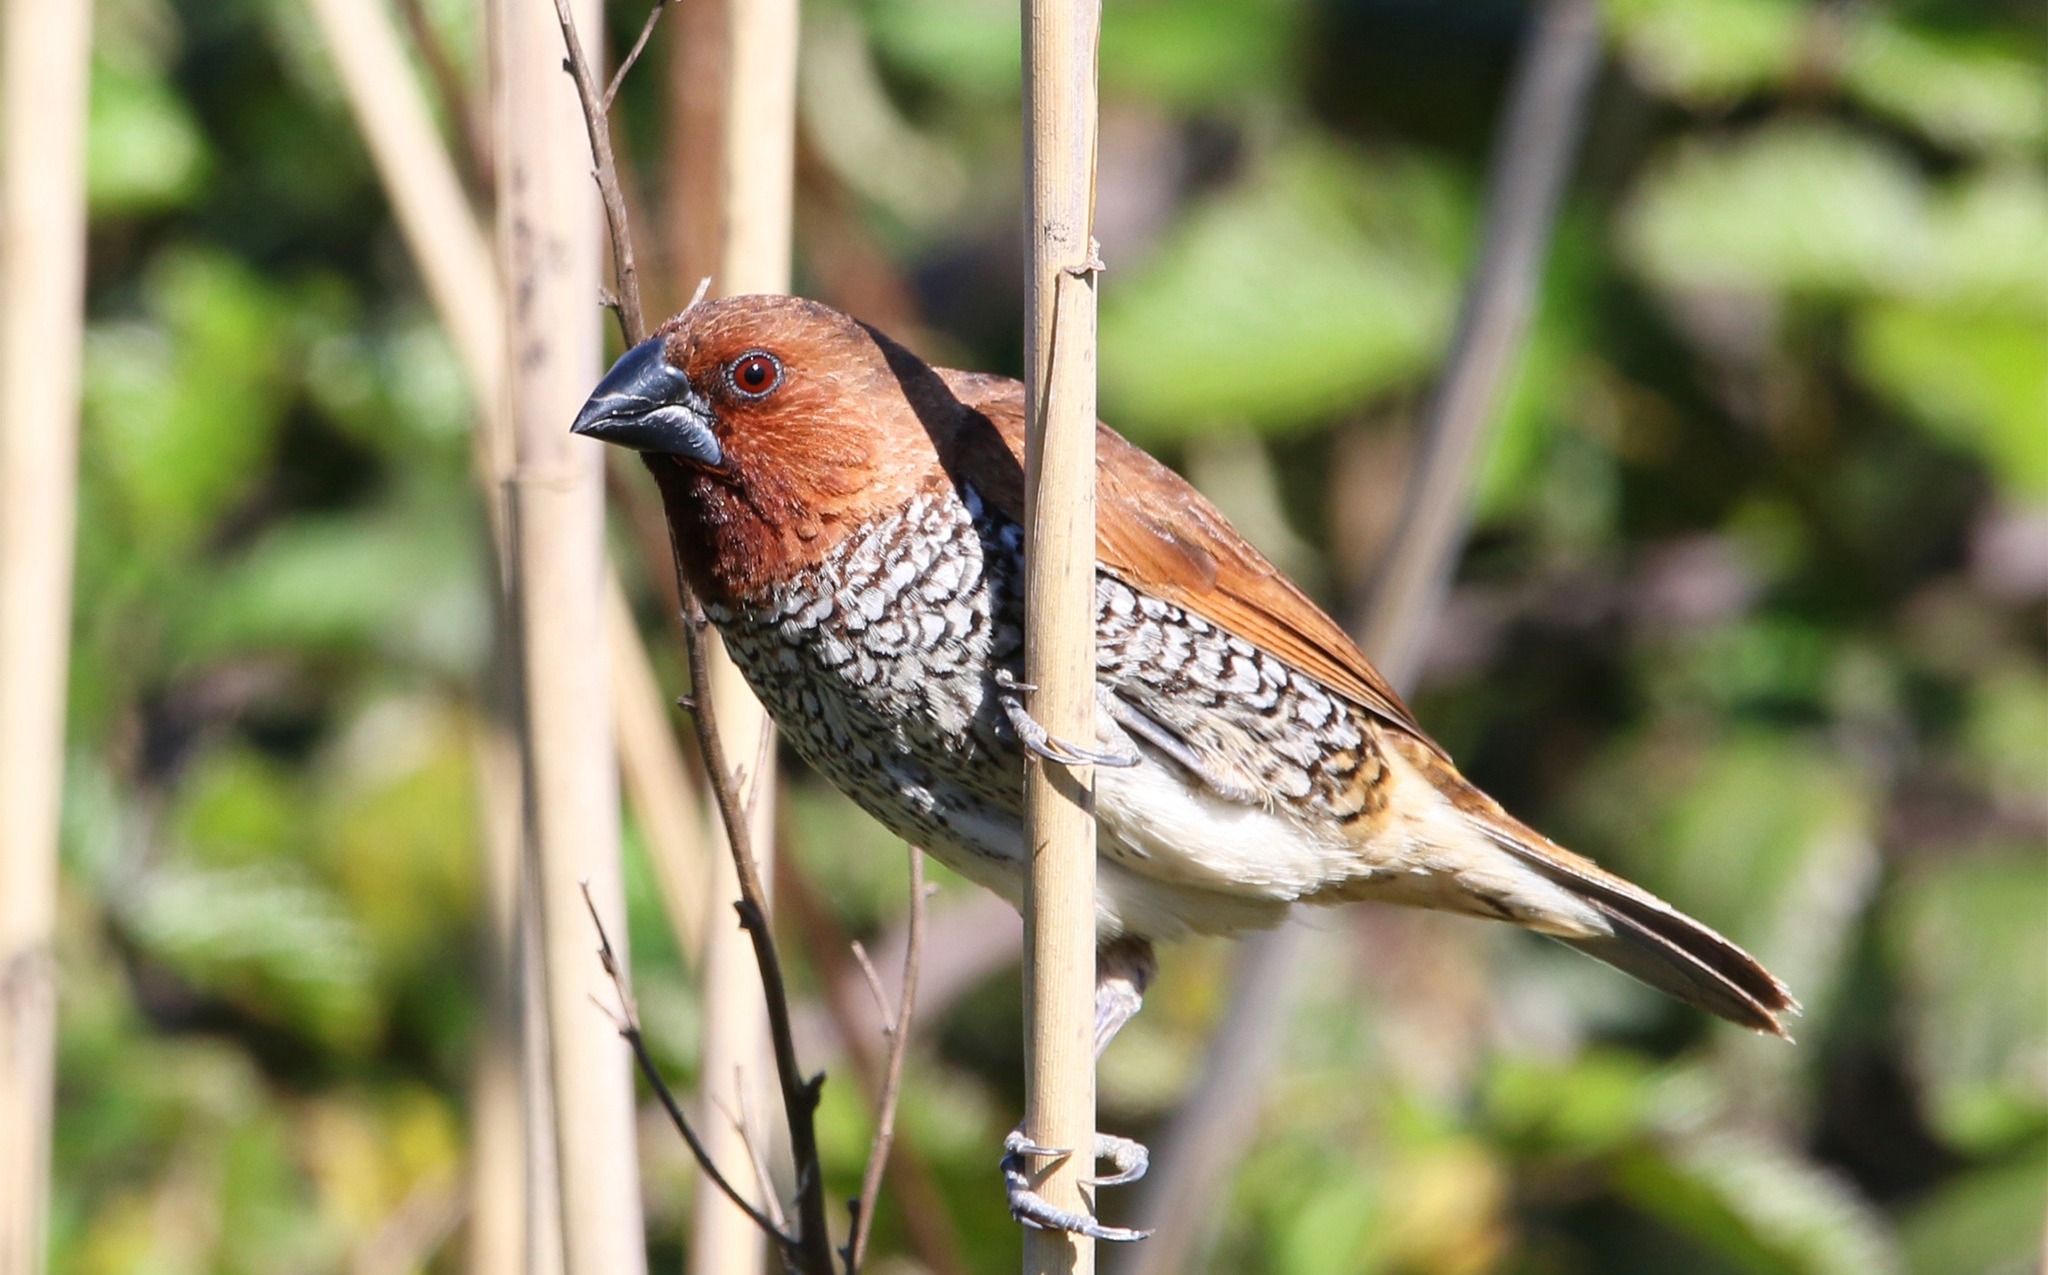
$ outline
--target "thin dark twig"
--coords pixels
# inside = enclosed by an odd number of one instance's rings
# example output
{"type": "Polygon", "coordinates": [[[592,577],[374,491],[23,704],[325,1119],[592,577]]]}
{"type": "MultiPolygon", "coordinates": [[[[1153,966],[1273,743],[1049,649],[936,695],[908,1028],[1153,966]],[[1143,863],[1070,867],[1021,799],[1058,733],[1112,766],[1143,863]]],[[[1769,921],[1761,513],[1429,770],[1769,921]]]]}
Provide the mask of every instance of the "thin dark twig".
{"type": "Polygon", "coordinates": [[[635,1002],[586,882],[582,892],[599,940],[598,957],[619,998],[620,1006],[616,1013],[599,1004],[631,1048],[640,1071],[692,1153],[704,1173],[725,1196],[783,1248],[786,1255],[793,1257],[799,1252],[797,1240],[778,1227],[775,1222],[741,1195],[714,1163],[660,1073],[645,1044],[635,1002]]]}
{"type": "Polygon", "coordinates": [[[766,897],[751,844],[751,829],[731,779],[732,772],[717,727],[710,686],[709,662],[705,631],[709,623],[677,557],[676,581],[690,638],[686,645],[695,705],[692,717],[730,849],[742,896],[735,904],[741,925],[749,935],[761,976],[778,1079],[781,1086],[798,1180],[799,1237],[805,1249],[803,1270],[828,1275],[832,1268],[814,1120],[823,1075],[805,1080],[796,1058],[786,981],[767,921],[766,897]]]}
{"type": "Polygon", "coordinates": [[[602,96],[599,109],[607,116],[626,77],[640,58],[654,30],[670,0],[656,0],[650,11],[636,40],[614,74],[602,96]]]}
{"type": "MultiPolygon", "coordinates": [[[[733,773],[721,741],[709,687],[709,664],[704,611],[681,568],[680,546],[674,543],[671,527],[671,548],[694,699],[693,721],[710,784],[727,837],[741,892],[734,909],[750,939],[762,981],[775,1060],[796,1169],[799,1230],[790,1260],[808,1275],[834,1275],[815,1126],[815,1114],[823,1074],[807,1079],[801,1073],[795,1051],[787,986],[767,918],[766,895],[752,848],[749,824],[734,787],[733,773]]],[[[566,0],[555,0],[567,56],[567,68],[579,91],[614,253],[621,303],[619,314],[627,345],[636,345],[647,336],[631,246],[630,228],[606,116],[566,0]]],[[[763,1220],[757,1210],[747,1210],[759,1225],[763,1220]]],[[[765,1226],[770,1234],[783,1239],[782,1232],[765,1226]]]]}
{"type": "Polygon", "coordinates": [[[569,7],[569,0],[555,0],[555,7],[567,54],[566,67],[578,90],[595,163],[595,175],[610,232],[618,290],[618,315],[628,346],[643,340],[646,329],[624,197],[619,182],[605,100],[599,95],[569,7]]]}
{"type": "MultiPolygon", "coordinates": [[[[911,907],[900,1000],[894,1015],[882,1003],[889,1049],[877,1110],[877,1123],[863,1175],[846,1256],[847,1275],[857,1275],[863,1265],[880,1187],[893,1141],[921,966],[928,893],[924,881],[922,852],[914,845],[909,848],[911,907]]],[[[881,989],[864,951],[856,945],[856,951],[874,986],[878,1001],[882,1000],[881,989]]]]}

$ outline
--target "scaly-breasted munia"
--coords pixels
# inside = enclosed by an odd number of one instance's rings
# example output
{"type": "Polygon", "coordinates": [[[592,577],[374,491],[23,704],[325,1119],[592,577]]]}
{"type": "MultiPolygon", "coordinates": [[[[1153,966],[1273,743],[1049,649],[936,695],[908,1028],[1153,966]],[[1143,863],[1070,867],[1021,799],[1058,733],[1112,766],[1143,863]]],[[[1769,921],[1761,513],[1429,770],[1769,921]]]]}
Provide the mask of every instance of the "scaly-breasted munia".
{"type": "MultiPolygon", "coordinates": [[[[1015,699],[1022,649],[1024,393],[1015,380],[932,368],[879,332],[819,303],[750,295],[694,305],[619,359],[575,421],[575,432],[639,450],[658,483],[684,569],[746,677],[796,751],[871,814],[957,871],[1017,904],[1024,888],[1021,794],[1026,746],[1058,759],[1117,763],[1098,770],[1099,1047],[1136,1009],[1150,973],[1152,940],[1273,926],[1296,904],[1383,900],[1511,921],[1576,947],[1678,998],[1757,1031],[1784,1035],[1778,1015],[1797,1008],[1784,986],[1734,943],[1530,829],[1463,778],[1347,635],[1180,477],[1106,427],[1097,429],[1097,741],[1083,750],[1043,737],[1015,699]]],[[[1023,1220],[1128,1236],[1043,1207],[1012,1172],[1012,1201],[1023,1220]]]]}

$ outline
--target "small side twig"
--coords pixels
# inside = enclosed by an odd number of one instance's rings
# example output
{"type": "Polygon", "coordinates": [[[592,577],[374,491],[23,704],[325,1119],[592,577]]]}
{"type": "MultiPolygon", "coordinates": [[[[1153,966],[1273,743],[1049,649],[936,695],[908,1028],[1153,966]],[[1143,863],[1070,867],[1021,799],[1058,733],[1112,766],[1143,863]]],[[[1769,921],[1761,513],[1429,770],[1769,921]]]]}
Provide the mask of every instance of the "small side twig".
{"type": "Polygon", "coordinates": [[[720,1105],[721,1114],[725,1116],[747,1154],[768,1213],[779,1229],[786,1226],[786,1216],[776,1192],[767,1160],[753,1135],[754,1124],[747,1105],[745,1079],[740,1068],[734,1068],[734,1095],[738,1111],[727,1111],[720,1105]]]}
{"type": "Polygon", "coordinates": [[[554,0],[567,54],[565,66],[578,90],[595,163],[594,177],[598,186],[611,239],[617,283],[617,314],[628,346],[639,343],[646,329],[624,196],[619,181],[608,119],[610,93],[599,94],[567,0],[554,0]]]}
{"type": "Polygon", "coordinates": [[[900,1004],[892,1015],[879,980],[864,948],[856,942],[852,947],[875,995],[885,1023],[884,1032],[890,1044],[877,1109],[877,1122],[854,1208],[853,1231],[845,1251],[847,1275],[857,1275],[863,1265],[878,1196],[894,1136],[894,1129],[906,1063],[921,964],[928,892],[924,881],[922,852],[915,845],[909,848],[911,907],[900,1004]]]}
{"type": "Polygon", "coordinates": [[[794,1259],[799,1251],[798,1241],[739,1193],[714,1163],[661,1074],[644,1041],[636,1005],[597,908],[586,885],[583,896],[599,941],[598,956],[601,966],[612,983],[620,1003],[616,1012],[598,1002],[598,1008],[611,1018],[620,1035],[630,1046],[639,1070],[705,1174],[723,1194],[783,1248],[786,1257],[794,1259]]]}
{"type": "Polygon", "coordinates": [[[617,95],[626,77],[640,58],[650,38],[666,7],[673,0],[655,0],[643,25],[634,43],[614,74],[603,94],[599,105],[602,113],[608,117],[617,95]]]}

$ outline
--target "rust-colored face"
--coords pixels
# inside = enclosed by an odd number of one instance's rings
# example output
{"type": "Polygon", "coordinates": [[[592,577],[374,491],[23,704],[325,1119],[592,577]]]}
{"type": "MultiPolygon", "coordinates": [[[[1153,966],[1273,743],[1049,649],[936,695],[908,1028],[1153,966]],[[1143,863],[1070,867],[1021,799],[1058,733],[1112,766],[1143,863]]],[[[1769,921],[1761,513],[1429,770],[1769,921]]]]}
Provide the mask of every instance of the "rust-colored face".
{"type": "Polygon", "coordinates": [[[923,366],[849,317],[815,303],[782,296],[747,296],[700,304],[672,318],[651,338],[623,356],[594,392],[573,427],[576,433],[636,449],[657,478],[695,583],[719,598],[744,598],[825,555],[853,526],[898,507],[937,471],[937,451],[898,373],[923,366]]]}

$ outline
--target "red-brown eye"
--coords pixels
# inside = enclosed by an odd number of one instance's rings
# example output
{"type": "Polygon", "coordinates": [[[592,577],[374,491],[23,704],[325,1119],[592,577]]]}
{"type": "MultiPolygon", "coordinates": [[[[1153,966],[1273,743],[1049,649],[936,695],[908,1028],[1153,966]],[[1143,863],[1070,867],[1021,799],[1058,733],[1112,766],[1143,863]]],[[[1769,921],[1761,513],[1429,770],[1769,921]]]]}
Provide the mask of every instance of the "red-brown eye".
{"type": "Polygon", "coordinates": [[[731,365],[729,377],[735,391],[746,398],[760,398],[772,391],[780,382],[782,370],[776,359],[765,352],[757,351],[742,356],[731,365]]]}

